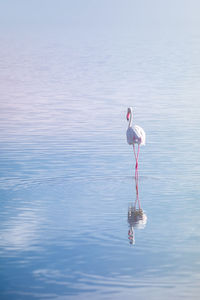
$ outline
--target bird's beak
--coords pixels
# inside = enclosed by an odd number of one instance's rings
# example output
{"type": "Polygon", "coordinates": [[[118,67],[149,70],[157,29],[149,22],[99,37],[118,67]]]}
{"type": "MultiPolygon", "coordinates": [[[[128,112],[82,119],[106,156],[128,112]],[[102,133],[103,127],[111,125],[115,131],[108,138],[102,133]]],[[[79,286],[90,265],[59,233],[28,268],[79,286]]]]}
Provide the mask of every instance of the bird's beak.
{"type": "Polygon", "coordinates": [[[127,112],[127,116],[126,117],[128,122],[129,120],[130,112],[127,112]]]}

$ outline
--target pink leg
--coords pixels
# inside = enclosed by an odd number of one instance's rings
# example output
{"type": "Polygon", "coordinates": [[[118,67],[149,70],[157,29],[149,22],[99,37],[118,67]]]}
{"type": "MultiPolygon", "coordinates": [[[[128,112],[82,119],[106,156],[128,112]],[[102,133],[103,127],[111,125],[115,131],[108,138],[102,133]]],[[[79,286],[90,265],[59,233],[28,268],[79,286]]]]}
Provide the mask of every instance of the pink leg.
{"type": "Polygon", "coordinates": [[[138,150],[136,155],[135,144],[133,144],[134,155],[135,157],[136,162],[135,169],[135,177],[138,176],[138,161],[139,157],[140,145],[138,145],[138,150]]]}
{"type": "Polygon", "coordinates": [[[136,174],[137,172],[136,184],[137,188],[136,189],[137,197],[138,201],[139,209],[141,209],[139,197],[138,182],[139,175],[138,174],[138,162],[140,149],[140,145],[138,144],[137,160],[136,166],[137,164],[136,174]]]}
{"type": "Polygon", "coordinates": [[[138,147],[137,158],[136,163],[137,169],[138,171],[138,161],[139,157],[140,145],[138,143],[138,147]]]}
{"type": "Polygon", "coordinates": [[[137,156],[135,148],[135,144],[133,144],[133,147],[136,164],[135,167],[135,179],[137,175],[137,156]]]}
{"type": "Polygon", "coordinates": [[[136,209],[137,203],[138,202],[139,209],[141,209],[141,207],[139,197],[138,182],[139,175],[138,174],[138,161],[139,157],[140,145],[138,145],[138,150],[136,154],[135,144],[133,144],[134,155],[135,157],[136,162],[135,169],[135,176],[136,192],[136,198],[135,205],[134,205],[136,209]]]}

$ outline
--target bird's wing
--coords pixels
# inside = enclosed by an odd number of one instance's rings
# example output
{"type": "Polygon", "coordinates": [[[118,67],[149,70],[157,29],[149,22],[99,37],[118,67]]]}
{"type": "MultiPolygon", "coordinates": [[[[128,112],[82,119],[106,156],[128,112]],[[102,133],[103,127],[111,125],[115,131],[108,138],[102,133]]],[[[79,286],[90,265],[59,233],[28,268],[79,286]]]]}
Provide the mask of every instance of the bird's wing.
{"type": "Polygon", "coordinates": [[[134,131],[137,136],[137,137],[141,139],[141,143],[139,144],[144,145],[145,145],[146,139],[146,135],[144,131],[140,126],[136,125],[134,127],[134,131]]]}

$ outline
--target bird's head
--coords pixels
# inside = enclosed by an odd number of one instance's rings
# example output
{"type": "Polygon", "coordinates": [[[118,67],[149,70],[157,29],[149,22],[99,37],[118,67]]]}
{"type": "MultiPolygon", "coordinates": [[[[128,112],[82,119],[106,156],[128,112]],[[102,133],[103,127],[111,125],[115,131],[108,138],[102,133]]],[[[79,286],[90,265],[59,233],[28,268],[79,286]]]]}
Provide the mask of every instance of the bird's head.
{"type": "Polygon", "coordinates": [[[130,118],[130,116],[132,113],[132,107],[128,107],[127,111],[127,115],[126,116],[128,122],[130,118]]]}

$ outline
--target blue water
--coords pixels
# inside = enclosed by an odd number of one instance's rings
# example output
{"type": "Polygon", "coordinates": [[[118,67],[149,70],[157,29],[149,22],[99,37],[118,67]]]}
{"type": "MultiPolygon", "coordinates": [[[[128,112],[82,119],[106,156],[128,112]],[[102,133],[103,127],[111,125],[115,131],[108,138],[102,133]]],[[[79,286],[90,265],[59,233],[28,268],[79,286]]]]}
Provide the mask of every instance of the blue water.
{"type": "Polygon", "coordinates": [[[70,31],[34,31],[29,34],[25,31],[1,31],[0,66],[0,139],[1,143],[0,158],[1,171],[0,184],[0,299],[184,299],[199,299],[200,263],[200,206],[199,202],[200,158],[199,150],[200,80],[200,36],[198,30],[180,35],[172,30],[168,35],[136,35],[136,31],[102,32],[76,30],[76,35],[70,31]],[[139,163],[138,197],[145,217],[142,226],[137,226],[128,216],[137,198],[134,174],[134,156],[132,148],[126,143],[126,109],[131,105],[134,109],[134,122],[144,128],[147,138],[146,146],[141,148],[139,163]],[[134,237],[131,242],[128,233],[132,227],[134,237]]]}

